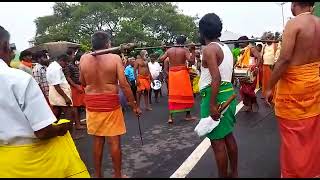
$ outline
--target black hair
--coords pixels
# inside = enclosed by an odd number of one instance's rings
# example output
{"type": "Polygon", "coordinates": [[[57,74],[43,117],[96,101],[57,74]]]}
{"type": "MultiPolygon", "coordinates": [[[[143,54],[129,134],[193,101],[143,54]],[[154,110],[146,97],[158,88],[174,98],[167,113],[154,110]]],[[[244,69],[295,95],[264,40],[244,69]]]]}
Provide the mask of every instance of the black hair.
{"type": "Polygon", "coordinates": [[[214,13],[209,13],[204,16],[203,16],[199,22],[199,28],[200,34],[202,34],[204,38],[208,38],[206,39],[211,40],[217,39],[221,36],[222,26],[222,22],[219,16],[214,13]]]}
{"type": "Polygon", "coordinates": [[[237,40],[248,40],[250,39],[246,36],[242,36],[237,40]]]}
{"type": "Polygon", "coordinates": [[[257,47],[261,47],[262,49],[262,44],[258,44],[257,47]]]}
{"type": "Polygon", "coordinates": [[[303,1],[298,1],[300,2],[295,2],[296,4],[302,7],[313,7],[315,4],[315,2],[303,1]]]}
{"type": "Polygon", "coordinates": [[[32,56],[33,55],[32,52],[28,51],[29,50],[25,50],[21,52],[19,58],[21,60],[22,60],[27,56],[32,56]]]}
{"type": "Polygon", "coordinates": [[[81,57],[84,53],[82,52],[78,52],[75,57],[74,60],[76,61],[80,61],[81,57]]]}
{"type": "Polygon", "coordinates": [[[70,48],[69,47],[66,53],[66,54],[70,56],[74,54],[75,50],[74,52],[74,49],[70,48]]]}
{"type": "Polygon", "coordinates": [[[13,43],[10,44],[10,49],[11,51],[16,50],[16,45],[13,43]]]}
{"type": "Polygon", "coordinates": [[[8,40],[10,37],[10,35],[8,31],[1,26],[0,27],[0,41],[2,42],[4,40],[8,40]]]}
{"type": "Polygon", "coordinates": [[[69,56],[67,54],[63,54],[59,56],[58,55],[57,61],[61,61],[68,62],[69,60],[69,56]]]}
{"type": "Polygon", "coordinates": [[[153,53],[150,55],[150,59],[151,58],[157,59],[158,55],[157,57],[157,53],[153,53]]]}
{"type": "Polygon", "coordinates": [[[45,52],[43,51],[37,51],[37,52],[33,54],[33,59],[37,61],[43,57],[47,58],[47,56],[45,52]]]}
{"type": "Polygon", "coordinates": [[[176,38],[176,43],[179,44],[185,44],[185,43],[187,39],[184,35],[181,35],[176,38]]]}
{"type": "Polygon", "coordinates": [[[91,38],[91,41],[93,50],[97,50],[104,49],[106,48],[106,44],[108,44],[110,40],[110,37],[108,33],[103,31],[99,31],[95,33],[94,33],[91,38]]]}
{"type": "Polygon", "coordinates": [[[9,42],[10,36],[9,32],[1,26],[0,27],[0,46],[1,50],[10,50],[10,47],[8,47],[4,46],[6,42],[9,42]]]}

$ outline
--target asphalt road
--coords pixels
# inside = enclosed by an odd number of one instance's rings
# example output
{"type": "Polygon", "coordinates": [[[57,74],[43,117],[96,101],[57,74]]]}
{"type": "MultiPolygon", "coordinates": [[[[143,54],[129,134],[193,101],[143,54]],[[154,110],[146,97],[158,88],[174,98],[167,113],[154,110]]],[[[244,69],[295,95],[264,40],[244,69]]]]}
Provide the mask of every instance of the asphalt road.
{"type": "MultiPolygon", "coordinates": [[[[181,114],[177,115],[172,126],[167,124],[168,113],[167,106],[167,96],[163,92],[164,96],[159,104],[153,104],[153,111],[149,112],[144,111],[140,120],[143,134],[144,145],[142,147],[139,134],[137,118],[129,111],[125,112],[125,117],[127,132],[122,138],[123,173],[131,177],[139,178],[156,177],[169,178],[190,155],[202,141],[193,131],[198,121],[188,122],[183,120],[185,114],[181,114]]],[[[258,113],[251,113],[239,112],[237,115],[237,124],[234,133],[238,144],[239,154],[239,177],[259,177],[264,178],[280,176],[279,167],[279,138],[277,126],[273,113],[270,108],[266,107],[260,98],[258,98],[260,109],[258,113]]],[[[201,177],[217,177],[217,170],[212,150],[210,147],[187,176],[188,178],[201,177]]],[[[76,131],[77,136],[83,136],[75,141],[78,150],[90,173],[93,174],[92,142],[92,138],[86,134],[86,131],[76,131]]],[[[111,161],[106,143],[104,152],[103,167],[105,177],[111,177],[112,171],[111,161]]],[[[197,102],[192,112],[194,115],[199,116],[199,97],[197,97],[197,102]]]]}

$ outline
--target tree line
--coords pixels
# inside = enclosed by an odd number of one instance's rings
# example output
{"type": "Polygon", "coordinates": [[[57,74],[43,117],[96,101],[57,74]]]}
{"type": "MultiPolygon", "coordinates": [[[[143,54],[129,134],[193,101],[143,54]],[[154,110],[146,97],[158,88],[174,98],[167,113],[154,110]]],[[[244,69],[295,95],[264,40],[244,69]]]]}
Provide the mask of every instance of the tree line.
{"type": "Polygon", "coordinates": [[[197,41],[197,28],[196,21],[198,17],[187,16],[179,12],[177,6],[169,2],[78,2],[74,3],[56,2],[53,7],[54,15],[39,17],[35,20],[36,28],[36,34],[33,40],[34,45],[55,41],[67,41],[81,44],[81,47],[84,51],[90,49],[90,38],[93,33],[97,31],[104,31],[109,32],[112,37],[114,47],[123,43],[138,42],[144,42],[149,46],[158,45],[166,43],[172,43],[177,36],[182,34],[188,37],[190,41],[197,41]]]}

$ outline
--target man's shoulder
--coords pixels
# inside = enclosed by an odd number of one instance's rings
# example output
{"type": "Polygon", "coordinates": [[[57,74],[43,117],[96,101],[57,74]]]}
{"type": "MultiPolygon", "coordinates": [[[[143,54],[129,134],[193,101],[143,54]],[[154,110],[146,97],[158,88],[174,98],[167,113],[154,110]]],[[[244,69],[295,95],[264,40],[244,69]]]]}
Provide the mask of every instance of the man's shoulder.
{"type": "Polygon", "coordinates": [[[22,70],[13,68],[9,68],[8,71],[9,72],[5,74],[8,75],[8,78],[11,78],[9,79],[15,81],[19,83],[20,82],[26,82],[30,81],[31,78],[32,80],[32,75],[31,75],[28,73],[22,70]]]}

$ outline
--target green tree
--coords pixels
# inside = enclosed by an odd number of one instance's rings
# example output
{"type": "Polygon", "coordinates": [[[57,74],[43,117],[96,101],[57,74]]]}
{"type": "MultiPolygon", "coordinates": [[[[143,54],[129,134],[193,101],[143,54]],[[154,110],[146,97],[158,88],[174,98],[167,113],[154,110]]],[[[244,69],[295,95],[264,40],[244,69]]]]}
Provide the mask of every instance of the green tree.
{"type": "Polygon", "coordinates": [[[158,45],[162,43],[166,43],[173,42],[177,35],[183,34],[190,38],[190,41],[197,41],[197,27],[195,22],[198,18],[184,15],[178,12],[178,8],[171,3],[167,2],[82,2],[74,3],[56,2],[53,8],[54,12],[53,15],[36,18],[35,23],[37,28],[36,35],[34,39],[34,44],[39,44],[52,41],[69,41],[83,44],[86,47],[90,46],[90,36],[97,31],[106,31],[113,35],[113,45],[118,45],[122,43],[137,42],[145,42],[149,45],[158,45]]]}

